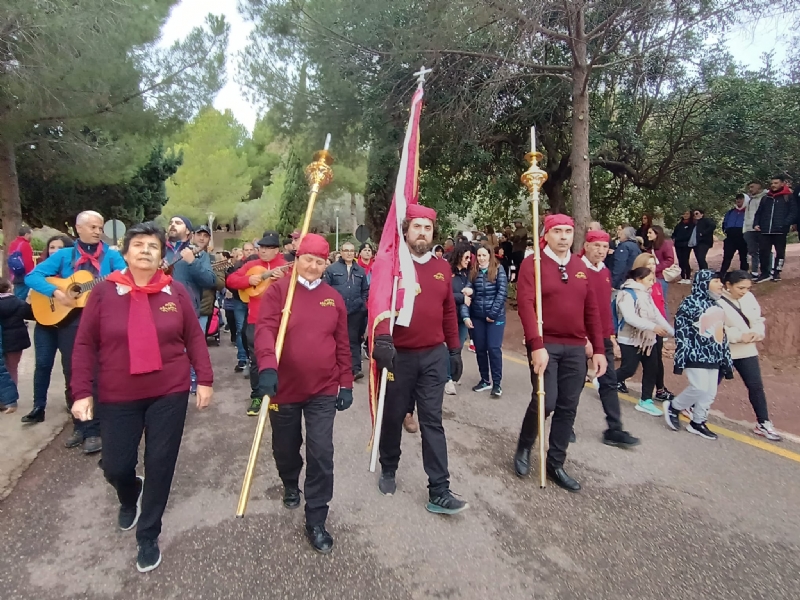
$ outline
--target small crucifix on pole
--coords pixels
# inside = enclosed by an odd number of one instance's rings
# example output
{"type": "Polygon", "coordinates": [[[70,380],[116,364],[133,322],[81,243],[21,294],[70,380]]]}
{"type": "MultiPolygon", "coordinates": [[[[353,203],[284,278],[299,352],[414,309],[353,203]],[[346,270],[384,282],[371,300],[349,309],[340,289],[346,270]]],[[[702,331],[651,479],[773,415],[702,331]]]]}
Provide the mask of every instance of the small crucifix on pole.
{"type": "Polygon", "coordinates": [[[418,87],[422,87],[424,83],[425,78],[428,74],[432,72],[432,69],[428,69],[423,66],[419,71],[413,74],[417,79],[418,87]]]}

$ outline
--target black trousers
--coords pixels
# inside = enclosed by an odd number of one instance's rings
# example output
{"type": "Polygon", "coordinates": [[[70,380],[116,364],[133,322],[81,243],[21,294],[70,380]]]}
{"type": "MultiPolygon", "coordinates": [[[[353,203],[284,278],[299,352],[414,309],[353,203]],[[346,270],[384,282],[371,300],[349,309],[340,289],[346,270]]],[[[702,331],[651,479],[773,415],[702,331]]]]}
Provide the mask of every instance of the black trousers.
{"type": "Polygon", "coordinates": [[[236,342],[237,329],[236,322],[235,313],[233,309],[225,309],[226,321],[229,328],[231,342],[234,343],[236,342]]]}
{"type": "Polygon", "coordinates": [[[362,371],[361,351],[362,333],[364,329],[364,321],[368,318],[364,312],[360,311],[348,315],[348,333],[350,348],[352,359],[352,367],[353,375],[362,371]]]}
{"type": "MultiPolygon", "coordinates": [[[[587,363],[584,346],[573,346],[558,344],[544,344],[550,358],[544,375],[545,397],[545,416],[553,415],[550,432],[547,463],[554,468],[561,467],[566,459],[567,450],[574,425],[575,418],[587,371],[587,363]]],[[[538,389],[538,378],[531,367],[530,371],[533,388],[532,398],[524,417],[518,443],[520,447],[531,448],[536,441],[538,426],[538,402],[536,394],[538,389]]],[[[528,358],[530,364],[532,356],[529,349],[528,358]]]]}
{"type": "Polygon", "coordinates": [[[188,390],[180,393],[128,402],[98,404],[103,445],[102,450],[102,466],[106,480],[115,488],[120,504],[126,507],[132,507],[136,505],[138,488],[136,473],[139,446],[143,432],[145,439],[144,466],[145,482],[142,501],[142,511],[138,522],[136,536],[138,541],[157,539],[161,531],[163,514],[167,504],[185,424],[189,394],[188,390]]]}
{"type": "Polygon", "coordinates": [[[680,247],[676,246],[675,249],[679,265],[681,269],[681,279],[691,279],[691,273],[690,258],[692,249],[688,247],[680,247]]]}
{"type": "Polygon", "coordinates": [[[711,246],[704,244],[699,244],[693,248],[695,257],[698,263],[699,270],[704,270],[708,269],[708,264],[706,260],[706,256],[711,247],[711,246]]]}
{"type": "Polygon", "coordinates": [[[444,387],[447,381],[448,352],[444,344],[427,350],[414,351],[398,349],[390,379],[387,383],[382,429],[379,447],[381,467],[384,471],[395,472],[398,468],[401,452],[402,423],[410,407],[416,405],[422,441],[423,465],[429,480],[429,490],[431,494],[437,494],[449,488],[447,445],[442,420],[442,411],[444,387]]]}
{"type": "Polygon", "coordinates": [[[515,268],[515,280],[519,277],[520,267],[524,259],[525,251],[516,251],[511,254],[512,263],[515,268]]]}
{"type": "Polygon", "coordinates": [[[657,378],[658,364],[658,354],[657,349],[654,345],[649,355],[642,354],[637,347],[631,345],[619,343],[621,354],[621,366],[616,372],[616,376],[619,381],[625,381],[636,373],[640,363],[643,370],[641,399],[644,400],[648,399],[652,400],[657,378]]]}
{"type": "Polygon", "coordinates": [[[787,241],[787,234],[765,234],[761,233],[759,237],[759,251],[761,274],[770,274],[771,253],[774,246],[777,259],[773,268],[777,271],[782,271],[785,258],[785,252],[787,241]]]}
{"type": "Polygon", "coordinates": [[[734,256],[738,251],[739,255],[740,270],[748,271],[748,260],[747,243],[741,229],[728,229],[726,232],[726,237],[723,248],[723,260],[720,269],[720,273],[726,273],[730,267],[734,256]]]}
{"type": "Polygon", "coordinates": [[[254,347],[255,335],[255,325],[247,322],[243,336],[243,340],[249,359],[249,371],[251,390],[251,398],[255,398],[259,397],[258,391],[259,381],[259,371],[254,347]]]}
{"type": "MultiPolygon", "coordinates": [[[[621,430],[622,428],[620,404],[618,394],[616,372],[613,368],[608,368],[602,377],[598,378],[599,384],[599,394],[606,417],[607,424],[609,430],[621,430]]],[[[609,366],[613,366],[614,362],[614,358],[613,345],[610,339],[604,339],[604,353],[609,366]]]]}
{"type": "Polygon", "coordinates": [[[749,399],[759,423],[762,423],[769,420],[767,402],[760,370],[759,357],[757,356],[738,359],[733,360],[734,367],[739,373],[748,390],[749,399]]]}
{"type": "Polygon", "coordinates": [[[663,338],[658,335],[656,344],[654,347],[652,352],[656,354],[657,360],[656,382],[655,382],[657,390],[665,390],[663,355],[663,338]]]}
{"type": "Polygon", "coordinates": [[[333,428],[336,411],[336,398],[332,396],[317,396],[300,403],[271,405],[269,415],[272,431],[272,441],[273,453],[279,475],[286,487],[298,487],[300,473],[303,466],[303,461],[300,451],[303,442],[302,421],[305,420],[306,438],[306,475],[304,489],[306,503],[305,508],[306,522],[309,526],[324,525],[328,514],[328,505],[332,498],[334,481],[333,472],[333,428]]]}

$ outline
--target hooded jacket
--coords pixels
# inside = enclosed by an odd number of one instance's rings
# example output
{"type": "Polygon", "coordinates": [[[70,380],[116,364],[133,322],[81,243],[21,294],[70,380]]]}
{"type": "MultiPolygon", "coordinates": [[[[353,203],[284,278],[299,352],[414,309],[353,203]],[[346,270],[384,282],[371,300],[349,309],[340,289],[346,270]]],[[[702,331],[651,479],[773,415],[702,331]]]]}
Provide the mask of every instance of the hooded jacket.
{"type": "Polygon", "coordinates": [[[672,236],[676,247],[688,247],[691,236],[695,226],[694,222],[690,219],[688,222],[681,219],[676,225],[673,231],[672,236]]]}
{"type": "Polygon", "coordinates": [[[635,260],[642,252],[635,240],[625,240],[617,245],[614,255],[614,263],[611,269],[612,273],[612,284],[615,289],[620,289],[621,285],[625,282],[635,260]]]}
{"type": "Polygon", "coordinates": [[[783,189],[777,192],[768,191],[761,201],[754,217],[754,226],[760,227],[761,234],[784,234],[789,232],[789,228],[795,222],[797,214],[797,207],[792,192],[789,187],[784,185],[783,189]]]}
{"type": "Polygon", "coordinates": [[[728,379],[733,377],[731,355],[725,329],[725,313],[709,290],[709,282],[718,277],[712,270],[701,270],[695,275],[690,295],[683,300],[676,314],[675,321],[675,334],[676,348],[674,356],[674,372],[680,375],[685,368],[719,369],[728,379]]]}
{"type": "Polygon", "coordinates": [[[750,201],[746,204],[743,232],[749,232],[754,230],[754,221],[755,215],[760,205],[762,198],[766,195],[766,191],[764,190],[755,195],[750,197],[750,201]]]}

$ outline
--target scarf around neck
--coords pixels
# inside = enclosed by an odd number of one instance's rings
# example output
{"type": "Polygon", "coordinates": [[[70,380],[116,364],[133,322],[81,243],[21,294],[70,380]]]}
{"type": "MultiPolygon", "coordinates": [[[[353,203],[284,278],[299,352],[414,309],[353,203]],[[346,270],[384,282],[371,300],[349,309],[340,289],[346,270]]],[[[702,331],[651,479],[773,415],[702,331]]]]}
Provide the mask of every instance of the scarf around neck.
{"type": "Polygon", "coordinates": [[[85,244],[79,240],[76,245],[79,254],[79,258],[75,263],[75,269],[78,270],[82,264],[88,263],[95,270],[97,275],[99,275],[101,271],[101,266],[100,261],[103,251],[103,243],[93,244],[85,244]]]}
{"type": "MultiPolygon", "coordinates": [[[[130,301],[127,330],[130,361],[130,375],[150,373],[161,370],[163,366],[157,333],[149,300],[150,295],[159,293],[172,282],[172,278],[159,269],[149,283],[143,286],[137,286],[128,268],[122,271],[116,271],[108,276],[108,280],[129,289],[130,301]]],[[[119,293],[125,293],[124,289],[119,293]]]]}

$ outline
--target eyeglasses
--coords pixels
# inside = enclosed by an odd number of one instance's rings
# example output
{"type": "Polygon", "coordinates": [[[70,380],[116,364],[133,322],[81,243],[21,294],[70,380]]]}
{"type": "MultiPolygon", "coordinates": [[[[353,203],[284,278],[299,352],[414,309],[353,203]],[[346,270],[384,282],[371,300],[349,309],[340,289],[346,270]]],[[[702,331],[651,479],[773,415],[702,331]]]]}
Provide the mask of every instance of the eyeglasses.
{"type": "Polygon", "coordinates": [[[558,267],[560,274],[562,283],[567,284],[569,279],[565,264],[564,266],[559,264],[558,267]]]}

